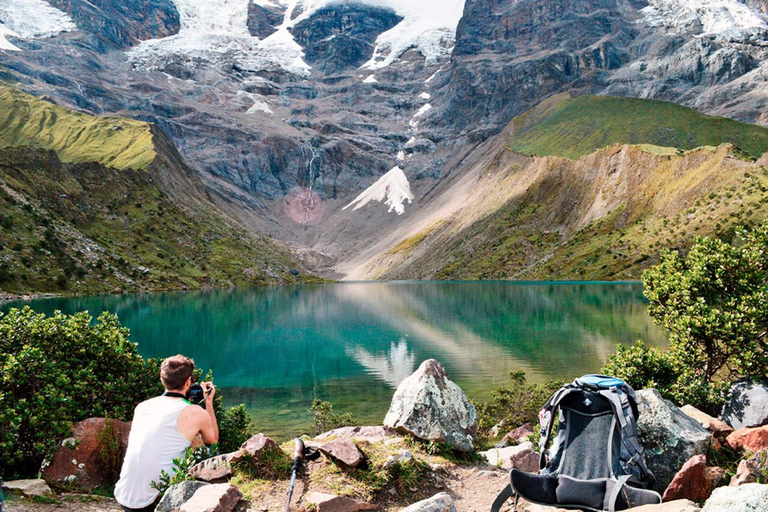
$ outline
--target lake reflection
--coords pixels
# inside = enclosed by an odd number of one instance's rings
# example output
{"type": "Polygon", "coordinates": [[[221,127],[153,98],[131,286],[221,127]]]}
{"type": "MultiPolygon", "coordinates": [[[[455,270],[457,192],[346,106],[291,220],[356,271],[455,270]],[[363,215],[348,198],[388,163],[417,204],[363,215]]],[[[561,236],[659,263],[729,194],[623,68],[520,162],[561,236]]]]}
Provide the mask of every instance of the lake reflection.
{"type": "Polygon", "coordinates": [[[363,422],[381,423],[395,387],[427,358],[441,360],[450,375],[475,401],[488,399],[493,388],[505,384],[510,370],[524,370],[531,380],[567,379],[599,369],[618,343],[629,344],[640,338],[655,346],[667,344],[665,334],[648,318],[640,284],[471,282],[467,283],[423,282],[347,283],[324,285],[36,300],[30,303],[36,310],[50,313],[57,309],[70,313],[85,309],[96,315],[106,310],[116,313],[145,357],[163,357],[180,352],[193,357],[199,367],[211,369],[227,403],[245,403],[262,431],[282,438],[310,430],[311,418],[307,410],[314,397],[331,401],[338,412],[350,412],[363,422]]]}

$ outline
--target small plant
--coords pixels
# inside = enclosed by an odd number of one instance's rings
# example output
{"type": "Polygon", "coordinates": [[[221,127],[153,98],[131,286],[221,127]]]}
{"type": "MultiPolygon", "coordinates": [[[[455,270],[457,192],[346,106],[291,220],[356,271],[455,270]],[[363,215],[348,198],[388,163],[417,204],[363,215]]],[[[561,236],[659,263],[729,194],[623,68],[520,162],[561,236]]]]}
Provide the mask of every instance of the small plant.
{"type": "Polygon", "coordinates": [[[107,416],[104,428],[98,433],[98,440],[102,469],[107,480],[111,484],[116,483],[119,477],[123,455],[121,445],[119,432],[115,428],[114,421],[107,416]]]}
{"type": "Polygon", "coordinates": [[[318,399],[314,399],[311,407],[308,411],[314,414],[315,435],[338,428],[346,426],[350,426],[355,423],[351,414],[347,413],[343,414],[333,413],[333,405],[329,402],[318,399]]]}
{"type": "Polygon", "coordinates": [[[218,446],[214,444],[209,448],[205,446],[195,449],[188,447],[183,456],[173,459],[173,465],[170,472],[162,471],[158,481],[152,481],[150,485],[153,488],[164,494],[169,487],[193,479],[189,474],[189,469],[206,459],[213,457],[218,451],[218,446]]]}

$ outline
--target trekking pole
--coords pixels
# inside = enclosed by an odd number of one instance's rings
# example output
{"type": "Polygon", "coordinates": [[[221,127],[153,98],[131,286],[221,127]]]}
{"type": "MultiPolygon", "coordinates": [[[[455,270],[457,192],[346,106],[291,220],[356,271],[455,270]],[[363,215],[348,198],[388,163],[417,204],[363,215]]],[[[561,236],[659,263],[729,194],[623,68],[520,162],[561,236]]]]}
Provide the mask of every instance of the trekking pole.
{"type": "Polygon", "coordinates": [[[295,443],[294,460],[292,468],[292,474],[287,494],[287,501],[285,509],[285,512],[290,512],[290,503],[299,466],[304,457],[304,443],[300,438],[296,438],[295,443]]]}

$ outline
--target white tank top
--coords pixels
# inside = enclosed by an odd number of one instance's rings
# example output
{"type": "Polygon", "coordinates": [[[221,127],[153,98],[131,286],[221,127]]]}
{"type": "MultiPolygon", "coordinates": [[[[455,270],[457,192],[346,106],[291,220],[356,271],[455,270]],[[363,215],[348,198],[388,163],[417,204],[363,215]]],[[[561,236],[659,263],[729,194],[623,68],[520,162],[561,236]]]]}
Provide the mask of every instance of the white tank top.
{"type": "Polygon", "coordinates": [[[153,481],[158,482],[162,469],[171,474],[174,459],[182,455],[191,444],[178,430],[177,419],[182,410],[190,405],[184,400],[161,396],[140,403],[135,410],[126,454],[121,471],[120,478],[115,487],[114,494],[118,503],[129,508],[143,508],[152,504],[160,493],[149,485],[153,481]]]}

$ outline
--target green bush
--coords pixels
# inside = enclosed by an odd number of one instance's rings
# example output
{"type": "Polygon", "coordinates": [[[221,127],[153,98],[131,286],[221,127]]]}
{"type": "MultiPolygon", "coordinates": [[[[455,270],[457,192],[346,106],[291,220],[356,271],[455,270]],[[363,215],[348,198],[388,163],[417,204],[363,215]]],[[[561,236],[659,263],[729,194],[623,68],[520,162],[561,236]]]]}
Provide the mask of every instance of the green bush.
{"type": "Polygon", "coordinates": [[[634,346],[629,347],[619,346],[616,351],[601,370],[602,374],[618,377],[622,379],[636,390],[648,388],[657,388],[662,395],[672,399],[671,392],[677,380],[677,372],[675,362],[669,353],[663,353],[658,348],[649,347],[639,340],[634,346]]]}
{"type": "Polygon", "coordinates": [[[243,443],[254,434],[252,421],[243,404],[240,405],[231,407],[223,411],[217,409],[217,420],[219,428],[219,446],[222,453],[228,453],[238,450],[243,443]]]}
{"type": "Polygon", "coordinates": [[[723,393],[731,381],[743,376],[768,378],[768,233],[768,221],[753,231],[738,229],[735,243],[731,244],[718,239],[698,238],[687,254],[667,250],[661,262],[644,273],[645,294],[649,301],[649,313],[656,322],[669,330],[670,352],[663,354],[643,346],[620,350],[610,360],[603,372],[625,378],[634,386],[643,387],[653,382],[678,404],[688,403],[710,413],[717,412],[723,400],[723,393]]]}
{"type": "Polygon", "coordinates": [[[355,423],[351,414],[347,413],[343,414],[333,413],[333,405],[329,402],[318,399],[314,399],[309,412],[313,412],[315,429],[315,434],[320,434],[338,428],[352,425],[355,423]]]}
{"type": "Polygon", "coordinates": [[[503,422],[509,430],[516,428],[526,423],[530,423],[534,425],[538,422],[538,413],[552,394],[562,386],[563,382],[550,380],[543,384],[529,384],[524,371],[520,371],[510,371],[511,386],[498,388],[492,392],[492,401],[487,403],[475,404],[478,414],[478,444],[485,444],[493,437],[491,431],[493,427],[503,422]]]}
{"type": "Polygon", "coordinates": [[[71,316],[58,313],[51,317],[36,313],[26,306],[23,310],[13,309],[6,314],[0,313],[0,430],[0,470],[4,477],[29,476],[37,472],[44,457],[52,451],[60,440],[69,436],[73,422],[96,416],[126,420],[130,419],[136,403],[163,391],[159,379],[159,361],[145,360],[137,353],[135,344],[128,341],[128,330],[120,325],[116,316],[106,313],[100,316],[97,323],[92,323],[92,318],[86,311],[71,316]]]}

